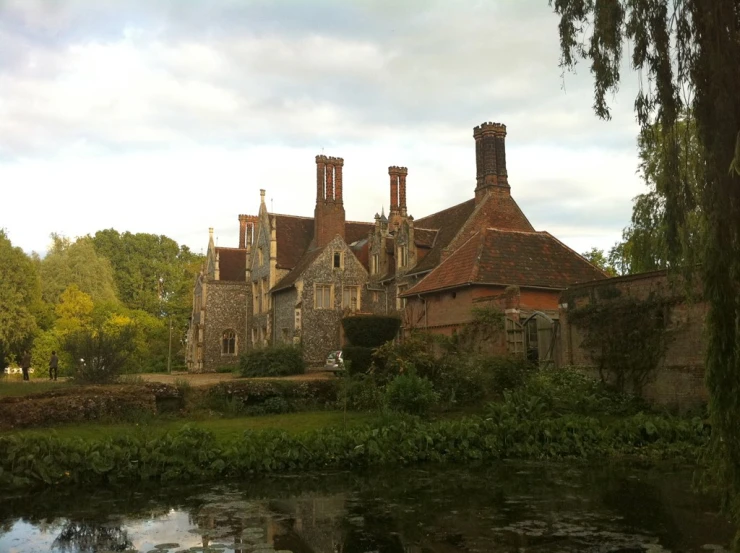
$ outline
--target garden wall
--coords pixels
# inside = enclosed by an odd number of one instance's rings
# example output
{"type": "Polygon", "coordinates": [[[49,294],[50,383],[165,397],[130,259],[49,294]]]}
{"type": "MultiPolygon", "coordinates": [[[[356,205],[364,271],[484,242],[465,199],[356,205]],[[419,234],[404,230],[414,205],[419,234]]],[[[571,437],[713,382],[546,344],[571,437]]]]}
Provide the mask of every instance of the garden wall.
{"type": "MultiPolygon", "coordinates": [[[[618,306],[621,301],[638,300],[646,303],[666,300],[662,315],[666,338],[663,352],[655,368],[647,377],[640,389],[629,388],[656,404],[684,410],[700,405],[707,400],[707,391],[704,382],[704,352],[703,327],[708,305],[702,300],[698,285],[689,286],[684,279],[668,275],[665,271],[618,277],[571,286],[561,295],[559,345],[557,356],[557,366],[580,366],[587,372],[614,382],[616,377],[615,371],[604,367],[599,371],[598,354],[584,344],[588,331],[574,321],[577,310],[596,303],[618,306]]],[[[642,332],[638,325],[632,332],[642,332]]],[[[615,333],[624,331],[614,327],[615,333]]]]}

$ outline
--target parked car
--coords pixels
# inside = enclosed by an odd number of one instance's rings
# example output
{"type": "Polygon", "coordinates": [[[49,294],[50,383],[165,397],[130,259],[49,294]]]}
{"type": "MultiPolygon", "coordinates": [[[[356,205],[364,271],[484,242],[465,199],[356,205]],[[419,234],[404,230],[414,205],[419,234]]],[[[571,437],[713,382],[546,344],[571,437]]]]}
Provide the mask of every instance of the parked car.
{"type": "Polygon", "coordinates": [[[324,369],[328,371],[332,371],[336,372],[344,370],[344,366],[343,355],[341,350],[336,350],[329,353],[326,359],[324,369]]]}

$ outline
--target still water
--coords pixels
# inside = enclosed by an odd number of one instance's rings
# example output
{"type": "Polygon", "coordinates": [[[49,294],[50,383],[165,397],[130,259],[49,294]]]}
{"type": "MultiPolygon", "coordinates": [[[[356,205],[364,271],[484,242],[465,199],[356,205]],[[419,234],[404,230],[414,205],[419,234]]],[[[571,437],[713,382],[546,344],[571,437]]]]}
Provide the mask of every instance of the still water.
{"type": "Polygon", "coordinates": [[[32,495],[0,497],[0,553],[55,552],[80,553],[133,552],[267,553],[277,551],[299,553],[429,553],[534,551],[541,552],[721,552],[732,536],[732,529],[718,513],[716,499],[692,492],[692,471],[666,467],[648,470],[622,465],[508,464],[476,469],[400,469],[392,472],[305,474],[208,485],[44,493],[32,495]]]}

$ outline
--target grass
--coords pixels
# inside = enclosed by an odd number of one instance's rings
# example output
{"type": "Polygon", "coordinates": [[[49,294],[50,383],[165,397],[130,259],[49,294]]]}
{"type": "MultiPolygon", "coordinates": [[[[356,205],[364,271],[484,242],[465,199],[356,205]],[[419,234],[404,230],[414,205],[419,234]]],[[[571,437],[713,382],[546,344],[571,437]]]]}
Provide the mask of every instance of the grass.
{"type": "MultiPolygon", "coordinates": [[[[246,430],[264,430],[269,429],[282,430],[295,434],[327,427],[344,425],[344,413],[339,411],[318,411],[276,415],[198,420],[157,418],[149,421],[136,424],[126,423],[109,424],[91,423],[63,425],[52,428],[35,428],[5,432],[0,435],[55,436],[62,438],[81,438],[85,440],[100,440],[128,433],[133,434],[144,432],[151,437],[178,430],[187,424],[208,430],[214,433],[216,439],[225,441],[237,438],[246,430]]],[[[372,421],[378,416],[369,413],[347,412],[346,417],[347,427],[358,426],[372,421]]]]}
{"type": "Polygon", "coordinates": [[[60,381],[55,382],[40,378],[33,378],[29,381],[25,382],[13,375],[0,378],[0,397],[22,396],[40,393],[61,387],[71,386],[71,384],[60,381]]]}

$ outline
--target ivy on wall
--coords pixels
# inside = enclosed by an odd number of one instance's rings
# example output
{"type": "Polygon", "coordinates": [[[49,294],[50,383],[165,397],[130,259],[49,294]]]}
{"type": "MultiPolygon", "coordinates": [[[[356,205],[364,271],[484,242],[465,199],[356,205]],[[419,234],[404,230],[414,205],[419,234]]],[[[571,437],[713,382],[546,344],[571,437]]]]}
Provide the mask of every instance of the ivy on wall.
{"type": "Polygon", "coordinates": [[[614,383],[621,391],[629,386],[634,392],[639,392],[663,358],[671,338],[671,332],[667,329],[671,310],[675,300],[654,295],[645,300],[622,296],[615,289],[615,293],[600,294],[601,301],[596,297],[591,297],[590,303],[570,310],[568,316],[571,323],[578,328],[583,338],[581,345],[598,369],[601,379],[605,381],[608,375],[614,377],[614,383]]]}

